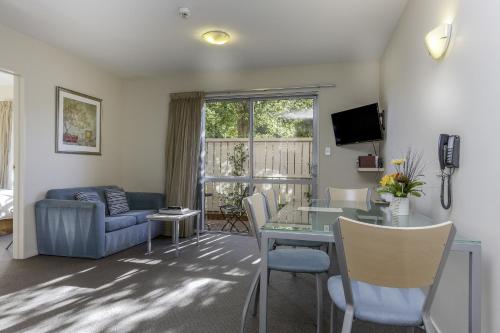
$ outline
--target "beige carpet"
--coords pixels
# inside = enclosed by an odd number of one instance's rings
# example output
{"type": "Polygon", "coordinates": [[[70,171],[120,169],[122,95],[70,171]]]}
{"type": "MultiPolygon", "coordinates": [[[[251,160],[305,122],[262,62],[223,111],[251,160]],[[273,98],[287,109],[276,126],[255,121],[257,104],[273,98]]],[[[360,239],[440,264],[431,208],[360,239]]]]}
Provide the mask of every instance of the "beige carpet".
{"type": "MultiPolygon", "coordinates": [[[[204,234],[199,248],[191,241],[184,241],[181,258],[174,258],[169,238],[153,240],[153,255],[144,256],[145,246],[141,245],[102,260],[92,260],[57,257],[39,256],[25,260],[10,260],[7,250],[0,257],[0,332],[187,332],[209,332],[218,333],[239,331],[241,310],[250,282],[258,267],[258,258],[255,240],[251,237],[220,234],[204,234]]],[[[272,272],[269,296],[268,332],[315,332],[314,321],[314,281],[308,274],[294,277],[290,274],[272,272]]],[[[357,323],[354,332],[412,332],[412,330],[381,328],[375,329],[363,323],[357,323]]],[[[258,320],[250,315],[246,325],[246,332],[257,332],[258,320]]],[[[9,236],[0,238],[1,249],[10,240],[9,236]]],[[[329,307],[328,298],[325,294],[325,308],[329,307]]],[[[325,310],[325,333],[327,322],[327,314],[325,310]]]]}

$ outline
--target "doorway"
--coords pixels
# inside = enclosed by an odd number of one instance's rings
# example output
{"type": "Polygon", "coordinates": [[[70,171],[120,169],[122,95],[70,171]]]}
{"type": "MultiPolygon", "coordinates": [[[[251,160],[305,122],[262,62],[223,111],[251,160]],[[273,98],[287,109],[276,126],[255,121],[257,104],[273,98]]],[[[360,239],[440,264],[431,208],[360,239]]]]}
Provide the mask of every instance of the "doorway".
{"type": "Polygon", "coordinates": [[[317,156],[317,95],[300,95],[298,96],[258,96],[235,98],[219,98],[207,99],[205,107],[204,132],[204,192],[203,213],[206,231],[249,233],[248,221],[242,206],[242,199],[256,192],[260,192],[273,188],[278,195],[278,204],[283,205],[293,200],[305,202],[316,196],[317,156]]]}
{"type": "MultiPolygon", "coordinates": [[[[0,71],[0,251],[4,248],[10,251],[12,245],[14,226],[14,189],[15,185],[14,166],[14,126],[15,94],[15,75],[0,71]]],[[[11,253],[4,253],[2,256],[12,257],[11,253]]]]}

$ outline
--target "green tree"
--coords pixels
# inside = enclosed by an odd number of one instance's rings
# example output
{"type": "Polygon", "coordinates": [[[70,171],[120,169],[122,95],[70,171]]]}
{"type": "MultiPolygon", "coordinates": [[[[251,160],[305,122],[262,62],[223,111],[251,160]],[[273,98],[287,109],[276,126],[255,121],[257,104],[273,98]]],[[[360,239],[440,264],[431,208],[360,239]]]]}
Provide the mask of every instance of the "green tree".
{"type": "MultiPolygon", "coordinates": [[[[242,209],[242,201],[244,197],[249,195],[249,192],[246,190],[248,185],[241,183],[238,182],[234,183],[229,183],[223,188],[222,192],[223,200],[223,204],[229,204],[236,207],[242,209]]],[[[245,176],[245,168],[246,162],[249,158],[248,151],[247,147],[243,144],[237,144],[234,148],[232,153],[229,157],[229,163],[231,167],[231,176],[245,176]]]]}
{"type": "Polygon", "coordinates": [[[248,102],[218,101],[206,103],[206,125],[206,138],[244,138],[248,137],[249,125],[249,121],[248,102]]]}
{"type": "Polygon", "coordinates": [[[264,138],[268,137],[279,138],[291,138],[312,137],[313,131],[313,124],[312,120],[313,110],[313,99],[284,99],[282,100],[264,100],[256,102],[254,108],[254,136],[257,138],[264,138]]]}
{"type": "MultiPolygon", "coordinates": [[[[312,137],[313,133],[313,123],[312,119],[313,107],[313,99],[308,98],[298,99],[260,100],[255,102],[254,107],[254,137],[259,138],[273,137],[274,138],[297,138],[312,137]]],[[[246,100],[239,101],[222,101],[208,102],[206,106],[206,132],[205,134],[207,138],[247,138],[249,133],[249,114],[250,103],[246,100]]]]}

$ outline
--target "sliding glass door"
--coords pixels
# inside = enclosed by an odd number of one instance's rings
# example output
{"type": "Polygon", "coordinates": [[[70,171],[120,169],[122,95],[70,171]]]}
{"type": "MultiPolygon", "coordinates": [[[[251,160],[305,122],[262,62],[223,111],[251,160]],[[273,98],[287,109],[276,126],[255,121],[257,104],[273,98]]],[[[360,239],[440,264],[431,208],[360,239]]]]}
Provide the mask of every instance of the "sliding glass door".
{"type": "Polygon", "coordinates": [[[271,97],[261,97],[226,99],[207,99],[205,111],[204,150],[204,213],[206,229],[219,231],[224,227],[224,231],[247,232],[245,224],[246,217],[242,209],[241,200],[251,194],[272,188],[278,193],[279,204],[284,204],[291,200],[309,201],[316,194],[317,153],[316,96],[303,96],[271,97]]]}

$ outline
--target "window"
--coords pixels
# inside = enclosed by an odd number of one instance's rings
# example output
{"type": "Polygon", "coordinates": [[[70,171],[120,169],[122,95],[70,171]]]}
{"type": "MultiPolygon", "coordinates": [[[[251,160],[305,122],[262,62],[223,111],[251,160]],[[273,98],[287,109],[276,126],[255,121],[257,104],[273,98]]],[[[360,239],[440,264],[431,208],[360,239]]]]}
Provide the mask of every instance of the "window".
{"type": "Polygon", "coordinates": [[[309,200],[314,195],[316,157],[315,112],[316,96],[292,96],[290,97],[279,97],[224,99],[207,100],[205,111],[205,187],[205,217],[208,227],[220,218],[220,207],[229,204],[241,209],[241,199],[256,192],[272,188],[277,191],[279,203],[283,204],[291,200],[309,200]]]}

